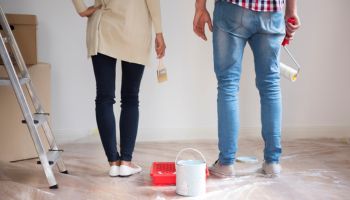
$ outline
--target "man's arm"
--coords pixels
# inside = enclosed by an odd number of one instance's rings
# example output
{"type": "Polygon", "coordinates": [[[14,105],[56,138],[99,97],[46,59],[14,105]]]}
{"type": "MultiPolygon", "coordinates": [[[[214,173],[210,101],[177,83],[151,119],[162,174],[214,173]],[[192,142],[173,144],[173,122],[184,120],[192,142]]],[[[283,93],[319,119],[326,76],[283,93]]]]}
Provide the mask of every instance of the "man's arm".
{"type": "Polygon", "coordinates": [[[208,40],[207,39],[205,32],[205,24],[207,24],[211,32],[212,30],[212,23],[210,15],[206,8],[206,0],[196,0],[195,7],[195,14],[193,24],[193,29],[196,34],[204,40],[208,40]]]}
{"type": "Polygon", "coordinates": [[[285,17],[286,23],[286,37],[290,40],[292,40],[296,31],[298,30],[301,25],[300,20],[297,13],[297,0],[287,0],[286,5],[285,17]],[[286,21],[290,18],[294,18],[295,20],[295,24],[288,23],[288,21],[286,21]]]}

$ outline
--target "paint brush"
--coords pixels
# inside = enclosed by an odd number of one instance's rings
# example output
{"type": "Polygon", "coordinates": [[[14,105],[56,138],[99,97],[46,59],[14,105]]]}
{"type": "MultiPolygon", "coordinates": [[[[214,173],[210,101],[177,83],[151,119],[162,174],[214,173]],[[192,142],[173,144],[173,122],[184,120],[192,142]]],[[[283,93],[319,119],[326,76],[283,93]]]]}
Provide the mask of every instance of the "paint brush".
{"type": "Polygon", "coordinates": [[[162,83],[168,80],[167,71],[163,63],[163,60],[161,59],[159,59],[158,69],[157,70],[157,74],[158,82],[161,83],[162,83]]]}

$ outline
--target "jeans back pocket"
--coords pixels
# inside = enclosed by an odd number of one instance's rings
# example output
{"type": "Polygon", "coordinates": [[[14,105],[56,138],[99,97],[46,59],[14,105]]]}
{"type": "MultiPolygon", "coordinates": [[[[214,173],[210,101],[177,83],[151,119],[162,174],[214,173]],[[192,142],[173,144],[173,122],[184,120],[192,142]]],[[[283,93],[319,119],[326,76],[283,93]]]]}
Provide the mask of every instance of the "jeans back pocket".
{"type": "Polygon", "coordinates": [[[215,5],[214,16],[214,26],[223,30],[227,32],[233,32],[244,25],[242,23],[243,13],[243,8],[232,3],[220,1],[217,1],[215,5]]]}

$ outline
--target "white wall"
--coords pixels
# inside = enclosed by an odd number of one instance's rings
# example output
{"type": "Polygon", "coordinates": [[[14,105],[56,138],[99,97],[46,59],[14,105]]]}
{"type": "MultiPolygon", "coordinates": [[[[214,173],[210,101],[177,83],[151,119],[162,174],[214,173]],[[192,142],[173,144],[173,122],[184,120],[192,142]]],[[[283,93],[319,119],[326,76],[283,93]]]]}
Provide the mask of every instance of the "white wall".
{"type": "MultiPolygon", "coordinates": [[[[286,135],[339,137],[350,134],[350,96],[349,91],[350,81],[349,77],[350,71],[349,59],[350,53],[348,35],[350,31],[349,14],[350,1],[344,0],[337,0],[335,4],[325,0],[319,0],[315,6],[315,1],[299,1],[299,11],[303,26],[290,48],[303,67],[302,75],[296,83],[282,81],[284,103],[283,122],[286,135]]],[[[198,138],[216,138],[216,82],[212,64],[212,52],[211,41],[203,42],[196,37],[192,31],[192,21],[194,9],[194,1],[184,0],[171,1],[163,0],[162,5],[164,32],[167,44],[167,54],[165,62],[169,72],[170,82],[160,85],[156,81],[156,71],[155,64],[145,71],[141,92],[141,112],[139,140],[152,140],[198,138]]],[[[79,17],[75,12],[70,0],[59,1],[35,0],[28,1],[22,0],[0,0],[5,11],[13,13],[29,13],[38,15],[38,42],[39,60],[52,63],[52,127],[59,138],[73,138],[88,134],[95,130],[96,125],[94,115],[95,82],[92,69],[91,61],[86,58],[85,37],[85,28],[86,20],[79,17]]],[[[252,55],[249,47],[246,47],[241,85],[241,125],[243,134],[253,134],[259,137],[260,117],[258,92],[255,87],[252,55]]],[[[120,69],[118,64],[118,79],[117,88],[120,88],[120,69]]],[[[209,0],[209,9],[213,10],[213,0],[209,0]]],[[[119,105],[116,103],[116,116],[119,116],[119,105]]],[[[119,90],[117,90],[117,101],[119,101],[119,90]]]]}

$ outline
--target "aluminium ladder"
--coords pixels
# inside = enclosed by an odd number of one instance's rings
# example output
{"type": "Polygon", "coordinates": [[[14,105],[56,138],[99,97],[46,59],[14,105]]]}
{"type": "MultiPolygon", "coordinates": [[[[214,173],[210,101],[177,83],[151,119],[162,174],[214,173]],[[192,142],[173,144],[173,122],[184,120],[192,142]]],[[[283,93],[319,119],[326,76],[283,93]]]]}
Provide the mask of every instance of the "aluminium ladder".
{"type": "Polygon", "coordinates": [[[62,150],[59,149],[57,145],[48,122],[48,113],[45,113],[41,103],[37,95],[29,74],[27,67],[21,54],[13,34],[11,28],[3,11],[0,4],[0,23],[3,31],[0,35],[0,51],[2,59],[8,75],[8,77],[0,77],[0,86],[5,85],[12,86],[24,118],[21,123],[26,123],[38,154],[39,160],[37,163],[42,165],[45,174],[51,190],[59,188],[52,169],[56,164],[61,173],[68,174],[61,156],[62,150]],[[34,107],[35,112],[33,115],[24,92],[25,87],[28,89],[29,97],[34,107]],[[18,76],[8,50],[7,45],[14,56],[16,64],[18,65],[19,71],[18,76]],[[42,139],[47,139],[50,149],[46,151],[42,142],[42,139]],[[46,138],[41,138],[39,134],[39,128],[43,129],[46,138]]]}

